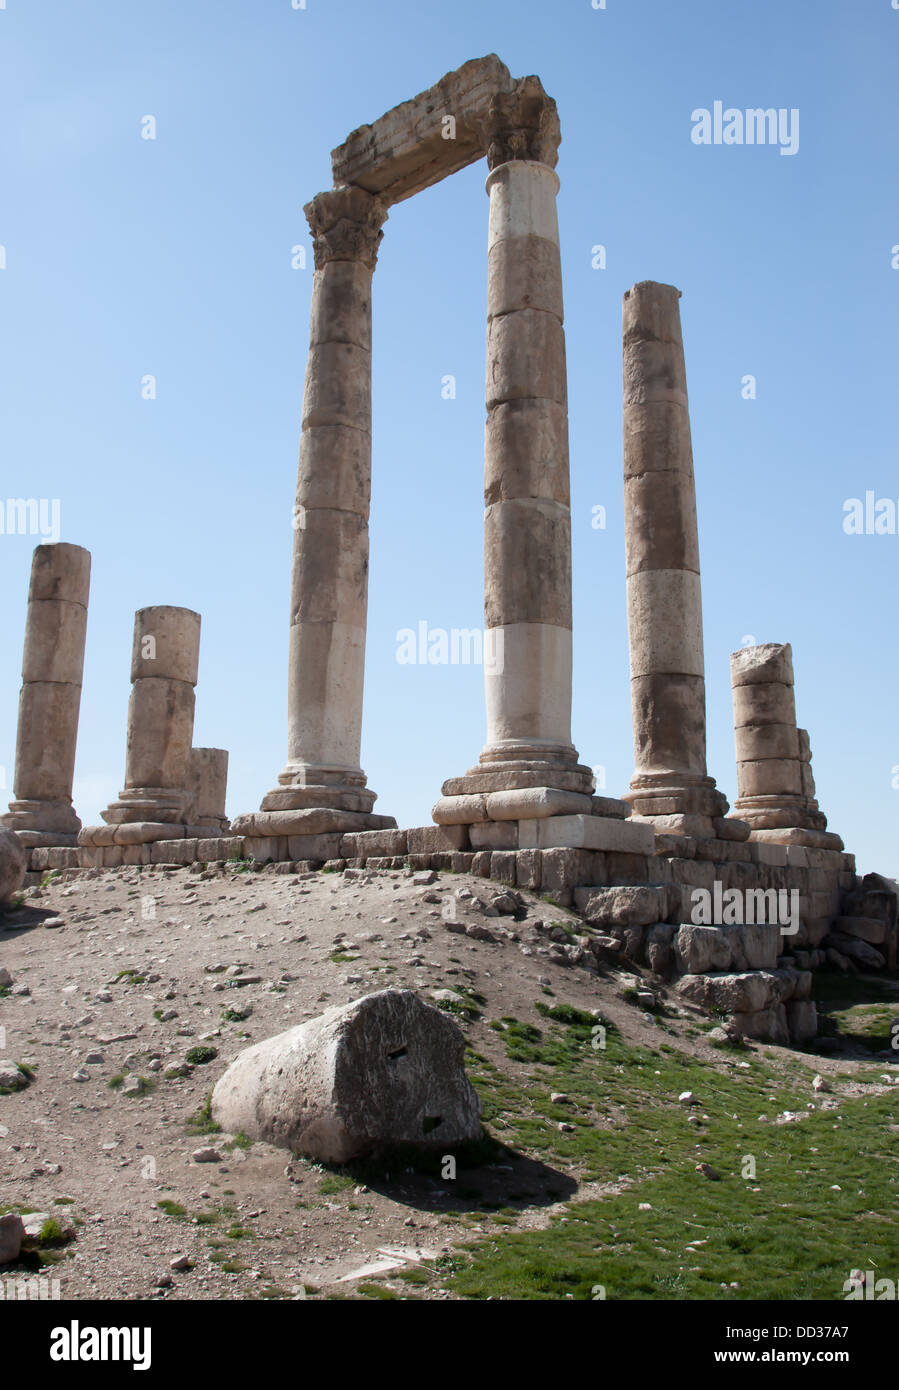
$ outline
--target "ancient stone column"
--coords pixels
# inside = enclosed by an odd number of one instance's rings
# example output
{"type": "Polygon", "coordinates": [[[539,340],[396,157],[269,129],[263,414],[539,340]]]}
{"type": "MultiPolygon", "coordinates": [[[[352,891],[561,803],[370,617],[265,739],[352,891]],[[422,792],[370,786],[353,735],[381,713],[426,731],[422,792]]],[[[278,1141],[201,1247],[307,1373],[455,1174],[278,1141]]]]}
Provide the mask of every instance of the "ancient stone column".
{"type": "Polygon", "coordinates": [[[487,739],[477,767],[445,784],[433,817],[444,824],[472,819],[471,794],[529,791],[528,797],[507,796],[523,817],[548,813],[530,793],[536,788],[567,794],[551,802],[556,811],[590,812],[591,770],[580,765],[571,738],[572,631],[571,554],[567,398],[561,271],[556,203],[559,181],[555,171],[560,134],[555,105],[535,78],[525,78],[508,94],[497,94],[490,107],[488,298],[485,463],[485,667],[487,739]]]}
{"type": "Polygon", "coordinates": [[[289,661],[287,761],[276,788],[264,796],[260,812],[235,818],[234,831],[252,837],[281,837],[277,857],[289,857],[288,837],[395,826],[393,818],[369,815],[377,795],[368,788],[360,762],[369,547],[368,525],[371,476],[371,282],[387,209],[383,201],[355,186],[319,193],[305,209],[313,237],[315,262],[309,349],[306,371],[294,533],[289,661]]]}
{"type": "Polygon", "coordinates": [[[191,748],[188,768],[188,787],[192,797],[189,813],[192,825],[202,829],[210,835],[225,833],[229,827],[225,811],[229,754],[226,750],[213,748],[191,748]]]}
{"type": "Polygon", "coordinates": [[[132,686],[128,715],[125,785],[117,800],[100,815],[109,826],[140,822],[155,824],[184,824],[193,798],[189,784],[201,621],[200,614],[184,608],[161,606],[140,609],[135,616],[131,671],[132,686]]]}
{"type": "Polygon", "coordinates": [[[58,543],[40,545],[34,550],[27,612],[14,779],[14,798],[1,824],[18,833],[25,846],[75,846],[81,823],[72,806],[73,779],[83,671],[91,559],[89,552],[76,544],[58,543]]]}
{"type": "Polygon", "coordinates": [[[729,806],[707,773],[704,662],[696,503],[684,357],[677,288],[652,282],[640,282],[624,295],[624,449],[626,572],[632,703],[636,767],[627,799],[638,817],[651,820],[658,831],[744,839],[748,831],[737,822],[720,823],[729,806]]]}
{"type": "Polygon", "coordinates": [[[808,733],[797,727],[796,720],[792,650],[789,644],[768,643],[740,649],[730,657],[734,715],[738,794],[733,811],[752,828],[752,838],[779,843],[797,843],[819,848],[843,849],[841,837],[826,832],[827,820],[816,802],[808,733]]]}

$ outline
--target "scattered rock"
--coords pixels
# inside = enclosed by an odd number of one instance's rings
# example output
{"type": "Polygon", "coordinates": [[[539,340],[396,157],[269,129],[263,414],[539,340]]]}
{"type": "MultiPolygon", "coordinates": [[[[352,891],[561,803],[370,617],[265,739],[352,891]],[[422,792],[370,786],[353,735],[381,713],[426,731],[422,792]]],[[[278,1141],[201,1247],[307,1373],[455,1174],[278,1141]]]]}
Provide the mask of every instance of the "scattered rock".
{"type": "Polygon", "coordinates": [[[0,830],[0,907],[9,903],[13,896],[22,888],[26,871],[26,853],[17,835],[7,830],[0,830]]]}
{"type": "Polygon", "coordinates": [[[25,1237],[25,1227],[22,1219],[18,1214],[8,1213],[0,1216],[0,1265],[11,1263],[18,1259],[23,1241],[25,1237]]]}
{"type": "Polygon", "coordinates": [[[28,1077],[23,1073],[15,1062],[3,1058],[0,1062],[0,1087],[15,1090],[24,1089],[28,1084],[28,1077]]]}
{"type": "Polygon", "coordinates": [[[220,1152],[213,1147],[203,1147],[196,1150],[192,1153],[192,1160],[196,1163],[216,1163],[222,1161],[222,1156],[220,1152]]]}

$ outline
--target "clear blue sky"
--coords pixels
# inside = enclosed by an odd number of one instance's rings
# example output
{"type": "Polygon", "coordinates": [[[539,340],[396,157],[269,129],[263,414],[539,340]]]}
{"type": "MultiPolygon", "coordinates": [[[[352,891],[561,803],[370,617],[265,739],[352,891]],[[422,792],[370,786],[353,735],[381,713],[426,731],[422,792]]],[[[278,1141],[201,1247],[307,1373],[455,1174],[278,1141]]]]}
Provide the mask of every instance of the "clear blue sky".
{"type": "MultiPolygon", "coordinates": [[[[611,0],[599,11],[587,0],[456,0],[447,6],[400,0],[308,0],[304,11],[283,0],[8,0],[0,15],[2,155],[2,496],[60,498],[63,538],[91,549],[93,576],[75,802],[85,824],[122,788],[132,612],[146,604],[182,604],[204,615],[195,742],[230,749],[229,813],[254,809],[284,763],[290,532],[312,269],[291,269],[291,246],[310,243],[301,205],[330,183],[329,151],[350,133],[470,58],[496,51],[516,76],[537,72],[558,104],[564,133],[558,169],[570,393],[575,613],[574,737],[584,762],[605,766],[608,792],[625,791],[632,769],[622,522],[620,312],[622,292],[642,278],[682,288],[703,566],[710,770],[732,800],[735,780],[728,655],[746,639],[793,642],[799,722],[810,730],[821,807],[865,868],[897,874],[899,646],[890,626],[896,605],[899,535],[844,535],[843,500],[866,493],[899,499],[897,355],[899,196],[897,169],[899,14],[888,0],[758,0],[755,4],[611,0]],[[800,150],[693,144],[691,112],[714,104],[800,109],[800,150]],[[157,376],[157,400],[141,400],[141,377],[157,376]],[[141,117],[156,117],[157,140],[140,139],[141,117]],[[757,400],[741,398],[743,375],[757,376],[757,400]],[[607,247],[607,269],[592,269],[591,247],[607,247]],[[592,529],[593,506],[607,507],[607,530],[592,529]]],[[[482,615],[482,470],[487,200],[481,163],[391,211],[375,279],[374,484],[363,763],[382,810],[405,824],[426,824],[443,780],[474,764],[485,737],[482,671],[472,667],[401,666],[394,659],[400,627],[478,627],[482,615]],[[441,399],[441,378],[457,377],[456,400],[441,399]]],[[[0,761],[11,797],[21,647],[32,536],[0,537],[4,632],[0,703],[0,761]]]]}

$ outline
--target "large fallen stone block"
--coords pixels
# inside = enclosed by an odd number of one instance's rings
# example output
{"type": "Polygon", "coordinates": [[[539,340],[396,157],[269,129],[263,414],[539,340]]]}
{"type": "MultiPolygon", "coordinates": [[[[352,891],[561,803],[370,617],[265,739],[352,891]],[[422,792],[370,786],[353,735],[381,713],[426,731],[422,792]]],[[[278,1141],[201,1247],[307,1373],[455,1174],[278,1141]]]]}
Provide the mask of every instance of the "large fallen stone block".
{"type": "Polygon", "coordinates": [[[16,834],[7,830],[0,830],[0,908],[7,905],[14,894],[20,890],[23,884],[26,870],[26,852],[16,834]]]}
{"type": "Polygon", "coordinates": [[[841,953],[865,968],[879,970],[884,968],[886,964],[885,956],[873,946],[861,939],[849,936],[843,933],[832,931],[827,937],[825,944],[836,949],[841,953]]]}
{"type": "MultiPolygon", "coordinates": [[[[730,1021],[729,1026],[736,1037],[748,1037],[780,1044],[787,1044],[790,1040],[786,1007],[781,1003],[753,1013],[735,1013],[730,1021]]],[[[807,1013],[806,1005],[790,1006],[807,1013]]],[[[797,1023],[801,1017],[797,1012],[797,1023]]]]}
{"type": "Polygon", "coordinates": [[[816,1037],[818,1030],[818,1024],[816,1006],[812,1000],[793,1001],[785,1006],[790,1037],[795,1042],[804,1042],[816,1037]]]}
{"type": "Polygon", "coordinates": [[[480,1136],[480,1103],[464,1071],[464,1037],[455,1023],[442,1012],[422,1002],[412,991],[384,990],[329,1010],[319,1017],[246,1049],[231,1065],[215,1087],[212,1098],[212,1116],[222,1127],[326,1162],[343,1163],[380,1147],[405,1144],[445,1150],[480,1136]]]}
{"type": "Polygon", "coordinates": [[[881,944],[886,940],[889,929],[887,921],[877,917],[857,916],[842,916],[836,918],[832,924],[833,931],[858,938],[876,946],[881,944]]]}
{"type": "Polygon", "coordinates": [[[672,940],[676,929],[674,925],[665,923],[657,923],[648,928],[645,941],[645,955],[648,966],[655,973],[666,978],[673,973],[675,962],[672,940]]]}
{"type": "Polygon", "coordinates": [[[775,923],[746,923],[717,928],[727,936],[732,952],[732,964],[735,970],[760,969],[774,969],[781,947],[781,928],[775,923]]]}
{"type": "Polygon", "coordinates": [[[770,972],[750,971],[751,972],[685,975],[678,983],[677,991],[680,996],[709,1011],[715,1009],[731,1014],[755,1014],[781,1002],[779,983],[770,972]]]}
{"type": "Polygon", "coordinates": [[[664,921],[668,914],[668,886],[621,886],[609,888],[584,887],[574,889],[574,900],[578,909],[591,923],[601,926],[647,926],[664,921]]]}
{"type": "Polygon", "coordinates": [[[732,960],[732,948],[728,937],[721,927],[681,924],[674,938],[674,946],[677,968],[684,973],[694,974],[728,970],[732,960]]]}

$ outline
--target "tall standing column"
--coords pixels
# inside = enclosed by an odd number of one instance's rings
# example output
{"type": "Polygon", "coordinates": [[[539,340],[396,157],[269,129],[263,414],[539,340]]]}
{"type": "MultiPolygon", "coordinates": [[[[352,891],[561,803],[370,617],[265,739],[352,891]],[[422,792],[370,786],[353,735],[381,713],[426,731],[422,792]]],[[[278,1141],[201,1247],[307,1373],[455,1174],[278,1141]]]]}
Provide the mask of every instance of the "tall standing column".
{"type": "MultiPolygon", "coordinates": [[[[477,767],[445,784],[433,816],[444,824],[471,818],[470,794],[540,789],[574,794],[569,810],[590,811],[591,769],[581,766],[571,739],[572,638],[571,551],[567,397],[561,269],[556,203],[559,181],[555,171],[560,134],[555,105],[535,78],[526,78],[491,102],[487,189],[489,197],[488,305],[485,460],[485,666],[487,740],[477,767]]],[[[502,812],[545,815],[549,804],[546,798],[510,796],[502,812]]],[[[564,797],[550,804],[564,812],[564,797]]]]}
{"type": "Polygon", "coordinates": [[[83,672],[91,559],[88,551],[79,546],[65,543],[39,545],[34,551],[28,601],[18,725],[13,801],[1,824],[17,833],[27,846],[75,846],[81,823],[71,804],[83,672]]]}
{"type": "Polygon", "coordinates": [[[320,194],[304,209],[312,232],[316,268],[312,293],[310,345],[306,369],[293,552],[289,662],[287,762],[275,788],[263,798],[260,812],[236,817],[232,830],[251,837],[273,837],[280,857],[302,857],[302,842],[292,855],[285,838],[394,826],[394,819],[369,814],[377,795],[367,787],[360,761],[369,553],[368,525],[371,481],[371,284],[387,209],[382,200],[357,187],[344,187],[320,194]]]}
{"type": "Polygon", "coordinates": [[[719,834],[747,836],[749,829],[736,821],[720,826],[729,805],[707,773],[704,662],[696,502],[684,356],[677,288],[652,282],[640,282],[625,294],[623,319],[625,527],[628,622],[636,770],[627,797],[636,816],[654,821],[657,830],[708,837],[719,834]]]}
{"type": "Polygon", "coordinates": [[[802,844],[820,848],[842,849],[842,839],[826,829],[828,821],[817,805],[808,733],[797,727],[791,645],[770,643],[743,648],[730,656],[734,716],[738,795],[733,809],[751,827],[753,839],[802,844]]]}
{"type": "Polygon", "coordinates": [[[131,670],[132,688],[129,700],[125,784],[118,798],[100,815],[109,826],[140,822],[151,824],[183,824],[192,804],[189,768],[192,744],[201,623],[200,614],[184,608],[159,606],[140,609],[135,616],[131,670]]]}

